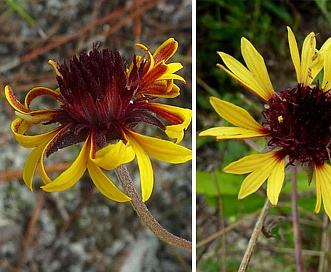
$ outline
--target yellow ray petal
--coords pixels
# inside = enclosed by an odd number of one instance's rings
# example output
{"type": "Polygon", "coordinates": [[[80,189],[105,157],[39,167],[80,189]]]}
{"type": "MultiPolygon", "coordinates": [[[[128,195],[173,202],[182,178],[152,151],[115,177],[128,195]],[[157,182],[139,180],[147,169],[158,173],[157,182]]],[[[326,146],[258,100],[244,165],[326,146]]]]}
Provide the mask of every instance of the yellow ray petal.
{"type": "Polygon", "coordinates": [[[11,125],[11,129],[14,134],[15,137],[21,146],[28,148],[35,147],[44,142],[51,139],[52,138],[61,130],[61,127],[57,128],[53,131],[38,135],[31,136],[25,135],[23,134],[27,131],[26,130],[30,128],[31,123],[28,122],[20,118],[16,118],[12,123],[11,125]]]}
{"type": "MultiPolygon", "coordinates": [[[[314,57],[313,58],[313,62],[311,68],[311,78],[315,79],[316,77],[323,67],[325,63],[324,62],[331,43],[331,38],[329,38],[322,46],[318,52],[316,52],[314,57]]],[[[325,74],[325,71],[324,72],[325,74]]]]}
{"type": "Polygon", "coordinates": [[[319,213],[321,206],[322,201],[321,186],[321,181],[323,176],[323,172],[325,165],[324,163],[322,166],[318,166],[314,165],[315,177],[316,198],[316,203],[314,211],[315,213],[319,213]]]}
{"type": "Polygon", "coordinates": [[[257,81],[252,73],[242,64],[234,58],[231,56],[222,52],[217,52],[221,57],[226,66],[230,69],[229,70],[222,65],[218,64],[217,63],[217,67],[221,69],[227,73],[232,77],[239,83],[260,97],[267,102],[270,98],[274,97],[274,93],[269,90],[264,89],[257,81]]]}
{"type": "Polygon", "coordinates": [[[184,136],[184,130],[186,130],[190,124],[192,116],[192,111],[189,109],[163,104],[155,103],[150,103],[150,104],[158,115],[164,118],[174,125],[170,125],[166,126],[165,132],[169,138],[171,138],[176,139],[176,143],[180,143],[182,140],[184,136]]]}
{"type": "Polygon", "coordinates": [[[283,184],[285,176],[285,170],[284,172],[285,166],[284,168],[285,161],[283,158],[282,160],[276,161],[270,166],[272,171],[268,179],[267,190],[267,194],[268,198],[273,205],[277,205],[280,192],[283,186],[283,184]]]}
{"type": "Polygon", "coordinates": [[[45,147],[48,143],[47,139],[43,144],[38,145],[30,154],[27,159],[23,169],[22,177],[27,187],[32,191],[33,189],[33,184],[32,186],[33,181],[34,173],[35,175],[36,168],[42,156],[45,147]]]}
{"type": "Polygon", "coordinates": [[[5,87],[5,96],[8,102],[15,110],[19,112],[26,113],[28,112],[28,109],[23,106],[17,99],[13,91],[9,85],[8,85],[6,86],[5,87]]]}
{"type": "Polygon", "coordinates": [[[126,145],[121,141],[118,142],[114,144],[111,144],[97,151],[94,158],[93,159],[90,153],[90,160],[95,164],[102,168],[107,170],[111,170],[117,168],[119,165],[124,164],[130,162],[134,159],[135,155],[135,154],[131,146],[126,145]]]}
{"type": "Polygon", "coordinates": [[[248,173],[260,168],[264,168],[265,164],[268,163],[280,160],[281,159],[278,154],[277,151],[272,151],[274,152],[269,152],[261,154],[257,154],[246,156],[242,158],[237,161],[231,163],[223,169],[223,172],[235,174],[243,174],[248,173]]]}
{"type": "Polygon", "coordinates": [[[213,107],[218,114],[223,118],[232,124],[236,126],[261,133],[261,135],[265,135],[268,131],[256,121],[255,120],[246,110],[240,107],[226,101],[219,99],[215,97],[211,97],[210,102],[213,107]]]}
{"type": "Polygon", "coordinates": [[[270,96],[273,96],[273,89],[267,69],[263,58],[254,47],[246,38],[242,38],[241,41],[241,51],[246,64],[248,68],[254,76],[255,79],[264,90],[267,94],[268,92],[270,96]]]}
{"type": "Polygon", "coordinates": [[[324,206],[324,208],[330,219],[331,217],[331,181],[330,183],[331,175],[331,166],[330,166],[325,163],[323,165],[319,166],[315,166],[315,180],[316,186],[317,202],[315,208],[315,212],[319,212],[321,204],[321,198],[322,198],[324,206]]]}
{"type": "Polygon", "coordinates": [[[254,131],[239,127],[214,127],[216,128],[211,128],[201,132],[198,136],[215,136],[217,140],[234,139],[242,139],[255,138],[260,137],[267,136],[267,133],[263,134],[260,132],[254,131]]]}
{"type": "Polygon", "coordinates": [[[260,188],[267,178],[268,178],[269,174],[264,168],[261,168],[257,170],[248,175],[245,179],[242,184],[238,195],[238,199],[242,199],[251,194],[255,192],[260,188]]]}
{"type": "Polygon", "coordinates": [[[47,96],[52,98],[57,101],[58,101],[59,95],[59,91],[50,89],[45,87],[35,87],[28,92],[25,97],[25,107],[28,109],[30,109],[30,105],[34,99],[35,99],[41,96],[47,96]]]}
{"type": "Polygon", "coordinates": [[[114,201],[121,202],[126,202],[131,200],[131,198],[130,198],[117,188],[113,182],[108,178],[100,168],[91,161],[89,159],[87,166],[90,176],[95,185],[100,192],[108,198],[114,201]]]}
{"type": "Polygon", "coordinates": [[[134,139],[135,143],[139,144],[140,147],[148,154],[158,160],[176,164],[186,162],[192,159],[192,151],[185,147],[181,146],[169,141],[151,137],[145,136],[131,131],[127,133],[129,134],[131,139],[134,139]]]}
{"type": "Polygon", "coordinates": [[[242,185],[239,193],[238,198],[241,199],[257,191],[268,178],[267,194],[269,199],[272,204],[276,205],[278,201],[279,194],[283,184],[284,178],[284,159],[279,156],[277,152],[269,152],[269,153],[247,156],[237,161],[232,163],[222,170],[228,173],[242,174],[246,173],[251,172],[245,179],[242,185]]]}
{"type": "Polygon", "coordinates": [[[87,167],[87,161],[89,156],[90,144],[90,139],[86,140],[78,156],[76,159],[69,168],[62,173],[53,181],[41,187],[44,191],[51,192],[63,191],[74,185],[83,175],[87,167]]]}
{"type": "Polygon", "coordinates": [[[301,55],[301,70],[302,82],[305,86],[309,86],[313,80],[311,72],[311,68],[313,60],[316,50],[316,40],[314,32],[312,32],[304,39],[301,55]]]}
{"type": "Polygon", "coordinates": [[[297,80],[298,83],[302,83],[301,70],[301,64],[299,52],[296,40],[294,35],[290,27],[287,27],[288,33],[288,39],[290,51],[291,56],[294,67],[296,72],[297,80]]]}
{"type": "Polygon", "coordinates": [[[331,48],[328,48],[328,50],[326,50],[324,58],[324,72],[322,86],[323,91],[328,91],[331,87],[331,48]]]}
{"type": "Polygon", "coordinates": [[[153,56],[155,60],[156,64],[157,63],[162,60],[166,61],[168,60],[174,55],[178,48],[178,43],[174,38],[170,38],[168,39],[160,45],[154,53],[153,56]]]}
{"type": "Polygon", "coordinates": [[[136,142],[135,138],[129,134],[126,134],[129,143],[132,147],[136,155],[140,174],[141,185],[142,199],[143,202],[147,201],[150,197],[153,190],[153,182],[154,184],[153,171],[152,166],[149,158],[146,153],[143,149],[138,142],[136,142]]]}

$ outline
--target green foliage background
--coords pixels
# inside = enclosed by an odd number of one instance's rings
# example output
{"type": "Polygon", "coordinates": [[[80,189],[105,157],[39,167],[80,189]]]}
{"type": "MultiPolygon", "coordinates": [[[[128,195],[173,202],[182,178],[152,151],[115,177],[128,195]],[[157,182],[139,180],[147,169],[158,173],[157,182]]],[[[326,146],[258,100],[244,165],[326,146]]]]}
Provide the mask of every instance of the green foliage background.
{"type": "MultiPolygon", "coordinates": [[[[223,62],[216,52],[221,51],[229,54],[241,61],[240,42],[241,37],[248,38],[264,58],[275,90],[280,90],[295,86],[296,82],[295,74],[289,53],[286,26],[290,26],[295,34],[300,48],[304,37],[312,31],[317,32],[317,48],[330,36],[331,26],[331,1],[294,1],[286,0],[242,1],[210,0],[208,1],[197,1],[197,126],[198,132],[214,126],[227,125],[213,110],[208,101],[210,96],[216,96],[245,108],[259,121],[264,103],[233,80],[225,73],[217,68],[215,64],[223,62]]],[[[222,173],[221,169],[229,163],[242,157],[256,152],[243,141],[228,141],[216,142],[215,139],[197,137],[197,173],[196,177],[197,195],[197,242],[199,243],[223,227],[230,226],[245,216],[258,213],[265,201],[264,186],[259,192],[239,201],[237,197],[244,176],[232,175],[222,173]]],[[[279,205],[271,209],[270,214],[285,217],[284,221],[272,230],[274,239],[263,238],[267,246],[258,246],[252,260],[249,271],[296,271],[293,250],[293,234],[291,228],[291,192],[290,173],[287,173],[285,185],[281,193],[279,205]]],[[[317,271],[320,266],[321,241],[323,233],[328,235],[329,230],[322,228],[324,215],[323,209],[318,215],[313,213],[316,201],[314,182],[309,185],[306,173],[302,170],[298,175],[299,207],[302,231],[303,249],[313,251],[311,255],[304,255],[306,271],[317,271]]],[[[234,228],[236,233],[229,233],[197,248],[197,271],[237,271],[245,248],[239,246],[241,240],[247,243],[251,231],[234,228]]],[[[263,149],[266,143],[263,139],[254,142],[263,149]]]]}

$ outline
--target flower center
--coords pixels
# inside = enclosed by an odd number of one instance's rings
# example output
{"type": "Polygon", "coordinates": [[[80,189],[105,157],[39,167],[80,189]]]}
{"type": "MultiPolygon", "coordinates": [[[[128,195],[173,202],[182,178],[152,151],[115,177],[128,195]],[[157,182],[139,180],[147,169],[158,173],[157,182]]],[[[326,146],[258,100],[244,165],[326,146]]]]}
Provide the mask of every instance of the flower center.
{"type": "Polygon", "coordinates": [[[289,156],[289,163],[293,164],[296,160],[302,163],[310,163],[319,164],[331,157],[331,97],[329,92],[323,92],[318,85],[314,87],[307,86],[303,86],[299,83],[296,88],[285,90],[277,93],[275,97],[271,98],[265,108],[262,112],[265,118],[263,125],[270,130],[271,139],[267,144],[274,149],[278,147],[282,149],[282,153],[289,156]]]}
{"type": "Polygon", "coordinates": [[[66,63],[58,65],[59,74],[57,77],[60,93],[61,111],[52,122],[60,123],[66,129],[54,142],[54,146],[50,152],[72,144],[84,141],[89,134],[93,131],[96,144],[98,148],[103,147],[112,142],[119,140],[125,140],[125,129],[132,130],[140,123],[148,123],[158,127],[164,130],[165,126],[149,108],[149,101],[153,99],[147,95],[143,95],[144,87],[144,83],[143,79],[146,61],[144,59],[137,62],[135,57],[129,69],[127,68],[118,51],[113,51],[106,49],[98,51],[95,45],[89,53],[83,53],[78,57],[73,57],[68,66],[66,63]]]}

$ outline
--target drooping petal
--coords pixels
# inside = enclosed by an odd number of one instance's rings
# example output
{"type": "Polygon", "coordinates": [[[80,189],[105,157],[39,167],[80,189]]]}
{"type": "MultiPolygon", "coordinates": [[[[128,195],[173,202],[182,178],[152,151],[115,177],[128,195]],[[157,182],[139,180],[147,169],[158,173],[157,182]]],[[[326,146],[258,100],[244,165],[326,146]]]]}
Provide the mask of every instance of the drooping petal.
{"type": "Polygon", "coordinates": [[[294,67],[296,72],[297,80],[298,83],[302,83],[301,70],[301,64],[299,52],[296,40],[294,35],[290,27],[287,27],[288,33],[288,39],[290,51],[291,56],[294,67]]]}
{"type": "Polygon", "coordinates": [[[149,158],[145,151],[136,140],[135,137],[131,136],[131,133],[129,133],[124,136],[126,136],[129,143],[132,147],[136,155],[140,174],[141,188],[142,196],[142,200],[143,202],[147,201],[150,197],[152,193],[153,189],[154,178],[153,175],[153,170],[150,159],[149,158]]]}
{"type": "Polygon", "coordinates": [[[262,154],[258,154],[247,156],[237,161],[233,162],[224,168],[223,171],[227,173],[238,174],[252,173],[247,176],[242,184],[238,197],[240,199],[241,199],[257,191],[265,181],[265,180],[269,178],[268,182],[267,191],[267,195],[270,201],[274,205],[276,205],[278,201],[278,197],[283,184],[284,178],[284,157],[276,151],[262,154]]]}
{"type": "Polygon", "coordinates": [[[259,84],[265,90],[266,94],[273,96],[273,89],[269,76],[265,63],[263,58],[254,47],[246,38],[242,38],[241,41],[241,51],[246,64],[251,73],[253,74],[255,79],[259,84]]]}
{"type": "Polygon", "coordinates": [[[126,145],[121,141],[119,141],[115,144],[111,144],[99,150],[95,153],[95,158],[92,158],[92,156],[90,153],[90,159],[93,163],[102,168],[107,170],[111,170],[117,168],[119,165],[127,163],[133,160],[135,156],[134,151],[133,151],[131,146],[126,145]]]}
{"type": "Polygon", "coordinates": [[[83,175],[87,167],[87,163],[89,155],[90,145],[90,139],[87,139],[84,144],[78,156],[69,168],[63,172],[53,181],[41,187],[44,191],[51,192],[55,192],[65,190],[74,185],[83,175]]]}
{"type": "Polygon", "coordinates": [[[323,200],[324,208],[330,219],[331,217],[331,181],[330,183],[331,177],[331,166],[325,163],[321,165],[315,165],[315,178],[316,190],[317,200],[315,208],[315,213],[319,212],[321,204],[321,199],[323,200]]]}
{"type": "Polygon", "coordinates": [[[285,166],[285,160],[283,159],[278,161],[276,160],[271,167],[272,171],[268,179],[267,190],[267,194],[268,198],[273,205],[277,205],[280,192],[283,186],[283,182],[285,177],[285,170],[284,172],[285,166]]]}
{"type": "Polygon", "coordinates": [[[22,105],[17,99],[13,91],[9,85],[5,86],[5,96],[8,102],[16,111],[24,113],[27,113],[29,110],[22,105]]]}
{"type": "Polygon", "coordinates": [[[146,107],[158,115],[162,117],[168,121],[173,125],[166,126],[165,132],[167,136],[171,138],[176,139],[176,143],[180,143],[184,136],[184,130],[186,130],[191,122],[192,112],[190,109],[182,108],[174,106],[164,104],[154,103],[149,103],[146,107]]]}
{"type": "Polygon", "coordinates": [[[48,144],[49,140],[50,139],[45,138],[43,143],[38,145],[29,155],[24,166],[22,176],[23,180],[28,188],[32,191],[33,191],[33,187],[32,182],[33,184],[33,178],[38,164],[41,158],[46,145],[48,144]]]}
{"type": "Polygon", "coordinates": [[[48,140],[58,133],[61,128],[60,127],[50,132],[49,132],[42,134],[32,136],[26,135],[24,135],[27,130],[31,127],[31,123],[27,122],[27,121],[20,118],[16,118],[12,123],[11,125],[11,129],[16,139],[19,143],[21,145],[24,147],[28,148],[35,147],[48,140]]]}
{"type": "Polygon", "coordinates": [[[17,112],[15,112],[17,116],[27,121],[32,124],[39,124],[43,122],[51,122],[52,120],[56,120],[56,116],[62,112],[62,109],[54,109],[50,110],[34,110],[28,113],[24,113],[16,111],[17,112]]]}
{"type": "Polygon", "coordinates": [[[130,198],[117,188],[116,186],[105,174],[97,165],[92,162],[94,161],[89,160],[87,166],[90,176],[93,182],[99,191],[108,198],[115,201],[120,202],[126,202],[131,200],[131,198],[130,198]]]}
{"type": "Polygon", "coordinates": [[[31,102],[35,99],[41,96],[46,96],[50,97],[55,100],[58,101],[59,95],[59,91],[57,90],[54,91],[54,90],[44,87],[35,87],[28,92],[25,97],[25,107],[28,109],[30,109],[31,102]]]}
{"type": "Polygon", "coordinates": [[[134,142],[138,144],[146,153],[158,160],[176,164],[179,163],[183,163],[188,161],[192,159],[192,151],[185,147],[181,146],[169,141],[143,135],[130,131],[125,134],[129,134],[131,139],[134,139],[134,142]]]}

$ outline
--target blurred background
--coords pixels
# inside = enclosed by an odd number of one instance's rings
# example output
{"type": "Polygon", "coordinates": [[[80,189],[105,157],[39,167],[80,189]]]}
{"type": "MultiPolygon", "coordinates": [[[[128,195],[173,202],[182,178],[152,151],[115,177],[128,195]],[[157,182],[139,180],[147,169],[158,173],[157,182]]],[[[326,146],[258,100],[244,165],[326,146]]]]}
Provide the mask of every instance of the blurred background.
{"type": "MultiPolygon", "coordinates": [[[[243,62],[240,50],[240,39],[245,36],[263,56],[275,90],[279,91],[296,86],[296,77],[289,51],[286,26],[290,26],[296,36],[300,50],[304,38],[312,31],[317,34],[317,49],[331,36],[331,1],[295,1],[287,0],[241,1],[211,0],[197,2],[197,133],[208,128],[228,124],[218,116],[209,104],[209,96],[215,96],[245,108],[258,120],[262,120],[263,103],[260,99],[243,88],[225,73],[216,67],[217,62],[223,64],[216,51],[228,53],[243,62]]],[[[226,174],[221,171],[226,165],[246,155],[258,153],[244,141],[232,140],[216,142],[214,138],[204,138],[197,138],[197,270],[209,272],[214,271],[237,271],[258,215],[265,201],[265,187],[245,199],[238,201],[237,196],[244,176],[226,174]]],[[[268,237],[261,236],[252,258],[248,271],[296,271],[291,216],[291,183],[287,182],[280,195],[279,205],[271,209],[264,226],[268,237]]],[[[314,182],[309,187],[306,173],[302,171],[298,174],[300,223],[303,247],[304,264],[307,271],[329,271],[330,263],[330,235],[329,220],[322,209],[319,215],[313,213],[316,200],[314,182]]],[[[253,142],[263,149],[266,143],[264,139],[258,139],[253,142]]],[[[287,172],[286,181],[290,180],[291,176],[287,172]]]]}
{"type": "MultiPolygon", "coordinates": [[[[122,204],[113,202],[94,190],[88,175],[69,190],[58,193],[44,193],[38,188],[42,183],[37,174],[34,183],[35,192],[30,192],[21,179],[21,173],[26,159],[31,150],[20,147],[15,140],[10,130],[10,123],[15,117],[13,109],[6,103],[3,93],[3,86],[10,84],[18,98],[22,101],[27,91],[36,86],[56,88],[56,81],[53,69],[47,62],[51,59],[61,62],[85,50],[89,51],[95,42],[101,42],[101,48],[118,49],[124,59],[130,63],[136,50],[134,44],[139,41],[150,48],[152,52],[169,37],[174,37],[179,43],[179,49],[171,61],[180,61],[185,68],[178,72],[186,79],[187,83],[181,85],[181,96],[166,103],[189,108],[192,106],[191,82],[191,1],[140,0],[126,1],[109,0],[84,1],[72,0],[68,1],[52,0],[0,0],[0,84],[1,88],[0,113],[0,271],[145,271],[191,271],[191,253],[174,248],[159,241],[142,223],[129,203],[122,204]]],[[[191,240],[192,204],[191,163],[172,165],[152,160],[155,178],[154,192],[147,205],[151,212],[164,228],[178,236],[191,240]]],[[[63,149],[57,156],[49,156],[48,172],[55,176],[62,172],[76,156],[78,147],[63,149]]],[[[136,164],[132,162],[129,169],[134,180],[139,181],[139,177],[136,164]]],[[[182,144],[191,148],[191,133],[190,127],[182,144]]],[[[49,101],[41,101],[39,107],[49,107],[49,101]]]]}

